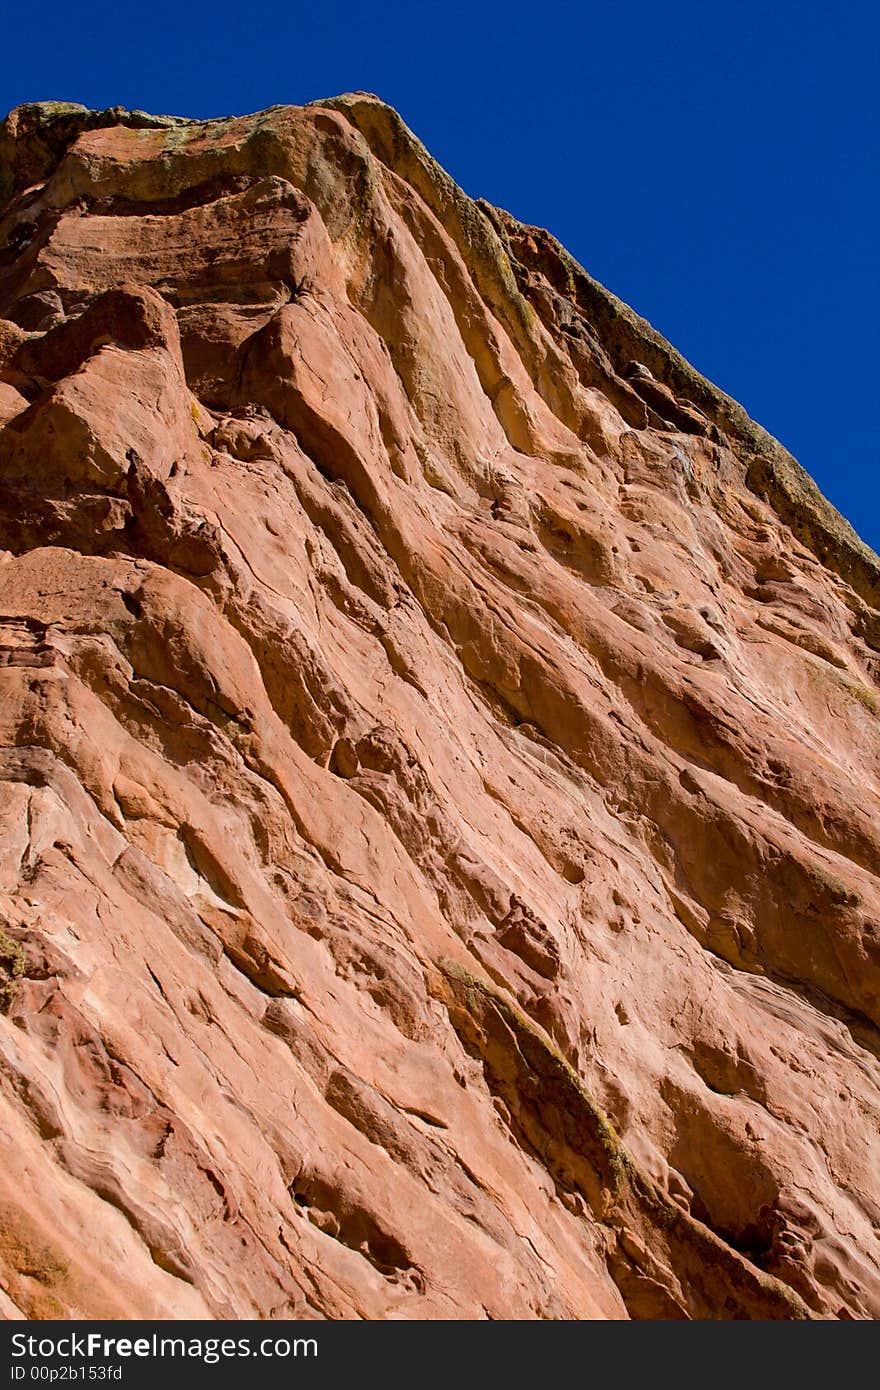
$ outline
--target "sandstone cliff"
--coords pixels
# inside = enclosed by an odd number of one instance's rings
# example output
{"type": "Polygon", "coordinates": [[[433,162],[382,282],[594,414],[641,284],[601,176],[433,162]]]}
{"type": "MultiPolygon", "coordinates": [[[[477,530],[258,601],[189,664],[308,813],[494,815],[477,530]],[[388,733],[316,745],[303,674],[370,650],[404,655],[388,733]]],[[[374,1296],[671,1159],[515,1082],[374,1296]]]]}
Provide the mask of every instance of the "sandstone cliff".
{"type": "Polygon", "coordinates": [[[0,130],[0,837],[0,1312],[9,1317],[715,1318],[876,1317],[880,1311],[880,716],[880,564],[785,452],[545,234],[463,194],[385,104],[358,94],[239,119],[199,122],[46,103],[14,110],[0,130]]]}

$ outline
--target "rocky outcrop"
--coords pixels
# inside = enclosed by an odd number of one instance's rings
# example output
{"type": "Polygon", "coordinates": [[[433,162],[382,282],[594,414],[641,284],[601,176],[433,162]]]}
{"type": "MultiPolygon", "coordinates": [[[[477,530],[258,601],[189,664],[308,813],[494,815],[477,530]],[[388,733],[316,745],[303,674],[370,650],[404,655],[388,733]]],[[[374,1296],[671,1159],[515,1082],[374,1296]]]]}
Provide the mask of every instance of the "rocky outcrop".
{"type": "Polygon", "coordinates": [[[783,450],[543,233],[464,195],[385,104],[358,94],[239,119],[199,122],[49,104],[13,111],[0,132],[0,839],[0,1310],[6,1317],[645,1318],[874,1318],[880,1311],[880,693],[880,564],[783,450]]]}

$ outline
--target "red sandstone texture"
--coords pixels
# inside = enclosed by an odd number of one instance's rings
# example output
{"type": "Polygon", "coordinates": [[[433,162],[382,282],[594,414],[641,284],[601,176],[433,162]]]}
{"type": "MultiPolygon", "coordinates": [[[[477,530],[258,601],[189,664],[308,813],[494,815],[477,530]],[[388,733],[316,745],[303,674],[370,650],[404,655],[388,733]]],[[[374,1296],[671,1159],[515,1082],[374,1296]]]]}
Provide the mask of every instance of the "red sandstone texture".
{"type": "Polygon", "coordinates": [[[199,122],[49,104],[18,108],[0,129],[0,874],[0,1311],[8,1318],[872,1318],[880,1314],[880,877],[880,565],[783,450],[543,233],[462,194],[387,105],[361,94],[236,119],[199,122]]]}

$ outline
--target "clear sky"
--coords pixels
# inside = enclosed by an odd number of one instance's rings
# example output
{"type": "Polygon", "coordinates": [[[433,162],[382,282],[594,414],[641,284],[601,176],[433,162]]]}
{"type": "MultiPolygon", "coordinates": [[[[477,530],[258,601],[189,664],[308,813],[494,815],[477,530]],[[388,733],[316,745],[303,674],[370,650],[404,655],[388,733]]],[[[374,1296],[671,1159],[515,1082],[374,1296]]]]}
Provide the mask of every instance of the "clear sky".
{"type": "Polygon", "coordinates": [[[47,97],[202,117],[246,112],[277,103],[298,103],[347,90],[371,90],[393,105],[464,188],[554,232],[591,273],[628,302],[792,451],[869,543],[880,550],[880,487],[877,368],[880,105],[880,7],[875,0],[586,0],[573,4],[381,0],[373,5],[346,0],[211,0],[40,0],[7,0],[1,27],[0,108],[47,97]]]}

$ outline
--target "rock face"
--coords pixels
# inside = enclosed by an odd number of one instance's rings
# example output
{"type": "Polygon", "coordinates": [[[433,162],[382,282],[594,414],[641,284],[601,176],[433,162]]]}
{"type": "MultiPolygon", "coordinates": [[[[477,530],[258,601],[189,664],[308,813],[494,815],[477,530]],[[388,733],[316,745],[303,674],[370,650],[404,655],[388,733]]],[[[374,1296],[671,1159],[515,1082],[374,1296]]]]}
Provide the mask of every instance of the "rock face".
{"type": "Polygon", "coordinates": [[[880,565],[783,450],[543,233],[463,195],[386,105],[361,94],[239,119],[199,122],[49,104],[17,109],[0,129],[0,682],[0,1310],[6,1317],[719,1318],[877,1317],[880,1312],[880,565]]]}

